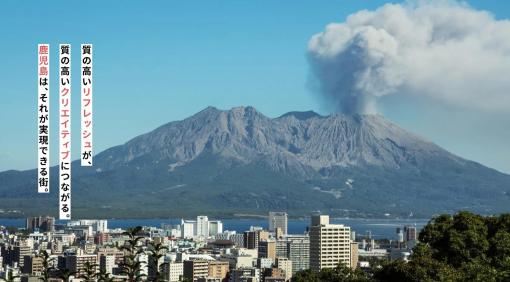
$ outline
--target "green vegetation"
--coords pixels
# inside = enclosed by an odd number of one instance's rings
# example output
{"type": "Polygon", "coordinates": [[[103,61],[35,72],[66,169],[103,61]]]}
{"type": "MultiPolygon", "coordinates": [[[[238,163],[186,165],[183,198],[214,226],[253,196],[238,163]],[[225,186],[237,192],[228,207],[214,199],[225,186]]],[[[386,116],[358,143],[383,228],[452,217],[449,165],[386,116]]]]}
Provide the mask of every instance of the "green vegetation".
{"type": "Polygon", "coordinates": [[[141,281],[146,275],[140,273],[141,268],[143,262],[137,261],[138,255],[142,254],[143,250],[140,246],[139,242],[144,238],[138,235],[142,232],[142,226],[137,226],[137,227],[130,229],[123,234],[126,235],[130,238],[119,249],[125,252],[124,259],[120,266],[122,273],[128,277],[129,282],[141,281]]]}
{"type": "Polygon", "coordinates": [[[465,281],[496,282],[510,281],[510,214],[505,214],[485,217],[468,212],[459,212],[453,216],[447,215],[441,215],[432,219],[419,234],[420,243],[413,249],[413,253],[409,262],[399,260],[391,261],[382,261],[378,264],[365,271],[358,270],[354,271],[344,266],[339,266],[334,269],[325,269],[319,272],[303,271],[297,273],[294,280],[298,282],[305,281],[336,281],[390,281],[394,282],[405,281],[414,281],[418,282],[431,281],[465,281]]]}
{"type": "Polygon", "coordinates": [[[168,251],[168,248],[160,243],[149,242],[149,259],[150,263],[149,267],[152,271],[154,274],[153,281],[157,282],[164,281],[165,281],[163,276],[162,269],[165,265],[168,265],[168,263],[166,262],[159,263],[163,260],[164,260],[165,252],[168,251]]]}
{"type": "Polygon", "coordinates": [[[339,264],[336,268],[330,269],[324,269],[319,272],[308,270],[298,272],[293,279],[293,281],[300,282],[317,282],[332,281],[339,282],[350,281],[355,282],[374,281],[369,274],[360,269],[353,270],[343,264],[339,264]]]}

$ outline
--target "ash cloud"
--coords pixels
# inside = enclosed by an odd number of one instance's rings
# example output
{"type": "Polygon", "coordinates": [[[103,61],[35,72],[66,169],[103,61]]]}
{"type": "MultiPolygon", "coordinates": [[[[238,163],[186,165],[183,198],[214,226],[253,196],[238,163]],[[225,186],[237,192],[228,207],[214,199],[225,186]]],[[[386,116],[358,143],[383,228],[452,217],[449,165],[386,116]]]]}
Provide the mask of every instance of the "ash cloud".
{"type": "Polygon", "coordinates": [[[374,11],[363,10],[351,15],[342,23],[334,23],[327,25],[324,31],[315,35],[310,39],[308,47],[308,56],[313,76],[319,89],[318,93],[337,111],[349,114],[358,113],[377,113],[377,100],[384,96],[398,93],[405,95],[420,95],[439,102],[461,107],[494,112],[508,112],[510,108],[510,20],[497,20],[488,12],[476,10],[462,3],[447,1],[424,1],[401,4],[387,4],[374,11]]]}

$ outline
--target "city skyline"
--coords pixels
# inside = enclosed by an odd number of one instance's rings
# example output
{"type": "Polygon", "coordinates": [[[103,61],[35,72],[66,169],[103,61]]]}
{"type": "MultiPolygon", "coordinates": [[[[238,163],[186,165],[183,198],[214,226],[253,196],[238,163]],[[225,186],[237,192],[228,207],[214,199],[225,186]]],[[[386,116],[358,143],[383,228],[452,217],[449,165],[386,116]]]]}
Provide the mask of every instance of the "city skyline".
{"type": "MultiPolygon", "coordinates": [[[[59,281],[102,281],[106,278],[122,281],[143,281],[252,282],[304,282],[317,281],[332,282],[341,277],[356,281],[388,281],[387,277],[404,276],[403,281],[411,281],[407,275],[416,275],[415,268],[428,270],[419,274],[422,280],[450,273],[442,271],[435,273],[435,266],[420,263],[418,249],[433,248],[428,243],[446,236],[450,232],[457,233],[461,244],[470,239],[458,233],[463,226],[473,227],[473,221],[478,215],[465,212],[460,212],[454,215],[442,215],[429,221],[423,229],[408,225],[398,226],[389,237],[376,238],[370,233],[363,234],[355,233],[349,225],[330,223],[328,214],[312,215],[308,222],[308,228],[300,233],[278,235],[280,231],[270,232],[263,227],[253,226],[243,232],[217,230],[205,236],[199,234],[201,228],[186,236],[183,231],[185,223],[156,226],[150,225],[125,228],[111,228],[108,220],[75,220],[56,225],[54,217],[27,217],[25,229],[0,226],[0,277],[6,280],[22,282],[44,278],[59,281]],[[394,265],[404,265],[405,269],[393,270],[394,265]],[[455,224],[447,220],[455,221],[461,225],[455,224]],[[440,228],[441,235],[436,228],[440,228]]],[[[464,277],[482,277],[486,274],[456,266],[454,262],[447,264],[455,274],[455,281],[467,281],[464,277]]],[[[496,217],[479,217],[487,224],[504,223],[508,214],[496,217]]],[[[478,241],[475,256],[480,256],[479,252],[485,252],[478,241]]],[[[209,216],[198,216],[195,225],[209,216]]],[[[500,277],[496,270],[487,277],[500,277]]],[[[497,240],[490,240],[492,245],[498,246],[497,240]]]]}
{"type": "Polygon", "coordinates": [[[136,0],[47,2],[6,0],[0,4],[0,86],[0,272],[0,280],[11,282],[263,282],[510,281],[510,24],[510,2],[505,0],[417,0],[329,1],[286,0],[237,1],[233,0],[145,1],[136,0]]]}

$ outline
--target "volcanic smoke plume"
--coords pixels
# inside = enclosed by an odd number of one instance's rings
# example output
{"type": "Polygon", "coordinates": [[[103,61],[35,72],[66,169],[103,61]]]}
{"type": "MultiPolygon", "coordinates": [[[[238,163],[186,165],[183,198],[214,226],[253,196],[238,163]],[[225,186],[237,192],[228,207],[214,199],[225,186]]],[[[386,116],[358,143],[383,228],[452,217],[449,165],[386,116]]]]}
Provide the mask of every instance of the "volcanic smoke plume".
{"type": "Polygon", "coordinates": [[[464,4],[450,1],[425,1],[402,4],[387,4],[374,11],[364,10],[351,15],[342,23],[334,23],[327,25],[324,31],[313,36],[309,41],[308,56],[314,78],[320,94],[335,111],[349,114],[358,113],[375,113],[377,100],[381,97],[397,93],[405,95],[420,95],[439,102],[452,104],[456,106],[496,112],[508,112],[510,108],[510,20],[497,20],[487,12],[475,10],[464,4]]]}

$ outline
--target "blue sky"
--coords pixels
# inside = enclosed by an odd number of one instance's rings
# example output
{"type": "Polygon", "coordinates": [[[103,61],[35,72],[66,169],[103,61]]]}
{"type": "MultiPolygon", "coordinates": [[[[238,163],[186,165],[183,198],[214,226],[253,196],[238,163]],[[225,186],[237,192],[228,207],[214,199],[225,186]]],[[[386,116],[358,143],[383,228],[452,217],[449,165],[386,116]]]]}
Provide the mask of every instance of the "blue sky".
{"type": "MultiPolygon", "coordinates": [[[[81,2],[1,1],[0,6],[0,76],[2,107],[0,114],[0,171],[11,169],[27,169],[36,167],[36,48],[38,43],[50,43],[52,47],[52,98],[53,128],[52,139],[56,141],[57,80],[56,49],[59,43],[71,43],[76,56],[81,43],[94,43],[94,141],[96,153],[153,129],[167,122],[185,118],[210,105],[223,109],[241,105],[252,105],[267,116],[275,117],[292,110],[313,110],[327,115],[307,83],[310,74],[305,52],[311,35],[323,30],[328,23],[344,21],[347,15],[363,9],[375,9],[387,1],[213,1],[93,1],[81,2]]],[[[389,119],[461,156],[508,173],[510,172],[510,153],[507,145],[510,140],[510,116],[506,115],[474,112],[438,104],[393,97],[381,104],[381,112],[389,119]]],[[[498,19],[510,18],[510,4],[506,1],[469,1],[470,6],[490,11],[498,19]]],[[[79,153],[79,112],[74,110],[73,127],[73,147],[76,159],[79,153]]],[[[73,108],[79,109],[78,88],[79,61],[73,55],[74,87],[73,108]]],[[[57,143],[53,142],[52,157],[54,163],[57,157],[57,143]]]]}

